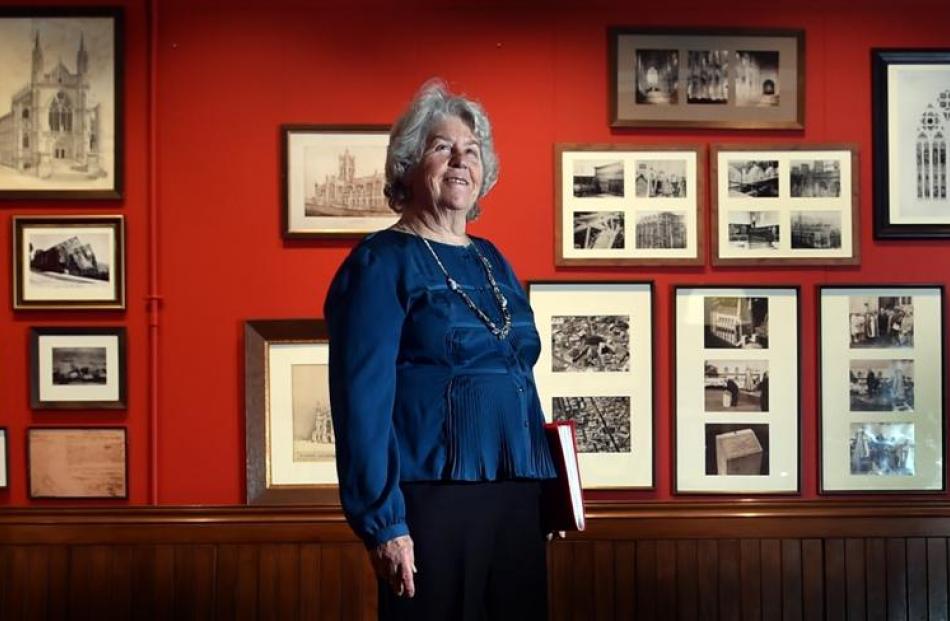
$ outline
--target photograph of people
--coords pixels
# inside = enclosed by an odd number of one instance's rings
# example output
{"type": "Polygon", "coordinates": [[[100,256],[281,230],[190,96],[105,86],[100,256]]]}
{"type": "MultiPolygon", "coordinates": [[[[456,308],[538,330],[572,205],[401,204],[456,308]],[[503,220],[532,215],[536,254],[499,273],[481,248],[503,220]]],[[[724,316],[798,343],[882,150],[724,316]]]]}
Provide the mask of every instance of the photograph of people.
{"type": "Polygon", "coordinates": [[[330,347],[329,362],[330,394],[342,507],[350,525],[364,541],[378,577],[380,619],[547,619],[546,547],[540,504],[540,482],[556,476],[543,431],[543,416],[532,373],[541,348],[529,303],[509,263],[490,241],[468,234],[466,225],[479,214],[479,201],[494,187],[499,171],[491,125],[481,105],[434,81],[424,85],[392,128],[385,166],[385,195],[401,219],[392,227],[367,236],[350,253],[333,279],[325,305],[330,347]]]}

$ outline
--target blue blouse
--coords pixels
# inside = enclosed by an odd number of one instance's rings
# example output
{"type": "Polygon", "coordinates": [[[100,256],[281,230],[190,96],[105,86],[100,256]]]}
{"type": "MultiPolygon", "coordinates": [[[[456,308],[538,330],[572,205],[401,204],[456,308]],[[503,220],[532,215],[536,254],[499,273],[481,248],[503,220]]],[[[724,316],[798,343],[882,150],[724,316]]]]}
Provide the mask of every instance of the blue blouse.
{"type": "MultiPolygon", "coordinates": [[[[331,410],[334,425],[341,501],[349,523],[370,547],[408,533],[400,482],[441,480],[482,481],[516,478],[551,478],[556,475],[543,434],[543,417],[531,370],[540,353],[540,342],[527,299],[509,264],[489,241],[472,237],[478,251],[490,261],[495,278],[508,301],[513,324],[509,337],[500,341],[447,284],[444,276],[421,238],[396,230],[382,230],[363,239],[342,264],[331,285],[324,308],[329,334],[329,371],[331,410]]],[[[501,313],[476,251],[472,247],[430,242],[449,273],[498,327],[502,325],[501,313]]]]}

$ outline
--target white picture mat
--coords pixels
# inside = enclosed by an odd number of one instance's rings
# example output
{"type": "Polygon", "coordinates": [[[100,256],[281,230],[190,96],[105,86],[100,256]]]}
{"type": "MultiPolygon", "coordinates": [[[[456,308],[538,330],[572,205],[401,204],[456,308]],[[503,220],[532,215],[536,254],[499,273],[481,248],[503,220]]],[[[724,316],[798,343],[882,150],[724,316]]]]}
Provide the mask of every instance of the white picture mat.
{"type": "Polygon", "coordinates": [[[676,349],[675,354],[676,492],[735,493],[769,493],[796,492],[799,488],[799,365],[798,303],[796,290],[780,288],[679,288],[675,295],[676,349]],[[770,412],[704,412],[704,363],[710,360],[768,360],[770,412]],[[769,345],[767,349],[705,349],[705,301],[706,297],[768,297],[769,345]],[[744,423],[769,425],[769,475],[706,475],[705,427],[706,423],[744,423]]]}
{"type": "Polygon", "coordinates": [[[601,258],[672,258],[683,259],[696,258],[698,254],[697,235],[698,174],[697,167],[697,154],[693,151],[624,151],[620,150],[588,151],[578,151],[561,152],[562,242],[562,255],[564,259],[601,258]],[[579,211],[618,211],[624,214],[625,247],[616,249],[574,249],[573,214],[579,211]],[[573,175],[574,163],[582,160],[619,160],[623,162],[624,174],[624,197],[575,197],[573,193],[573,175]],[[637,162],[646,160],[661,161],[685,161],[687,190],[685,197],[637,197],[635,187],[637,162]],[[669,211],[683,215],[687,231],[686,248],[635,248],[637,214],[656,211],[669,211]]]}
{"type": "Polygon", "coordinates": [[[0,487],[4,488],[8,486],[7,457],[7,434],[5,429],[0,429],[0,487]]]}
{"type": "Polygon", "coordinates": [[[717,215],[718,257],[723,258],[850,258],[853,254],[852,223],[852,153],[847,150],[737,151],[720,150],[717,154],[717,215]],[[729,241],[729,211],[775,211],[779,213],[780,240],[778,249],[747,249],[731,247],[729,241]],[[792,249],[791,244],[791,215],[792,211],[813,212],[835,211],[840,214],[841,238],[841,249],[792,249]],[[779,195],[775,197],[729,197],[729,161],[766,160],[779,162],[779,195]],[[791,162],[800,160],[835,160],[839,162],[841,184],[839,197],[791,197],[791,162]]]}
{"type": "Polygon", "coordinates": [[[371,231],[386,228],[395,223],[398,218],[396,214],[389,216],[348,217],[342,216],[306,216],[304,210],[308,180],[304,164],[306,149],[312,147],[324,147],[330,149],[341,149],[348,146],[361,147],[381,147],[382,158],[376,165],[358,164],[357,175],[362,169],[384,171],[386,146],[389,140],[388,132],[296,132],[290,131],[287,138],[287,165],[288,227],[290,231],[317,230],[327,232],[371,231]]]}
{"type": "Polygon", "coordinates": [[[536,384],[546,420],[551,421],[553,414],[553,398],[571,396],[625,396],[630,398],[631,418],[631,451],[627,453],[578,453],[581,481],[584,489],[653,486],[653,447],[652,302],[650,285],[643,283],[620,284],[580,283],[529,283],[529,295],[541,341],[541,353],[534,370],[536,384]],[[628,315],[630,319],[629,347],[630,363],[628,372],[552,372],[552,317],[566,315],[628,315]]]}
{"type": "Polygon", "coordinates": [[[23,271],[19,276],[23,285],[23,297],[25,301],[33,301],[56,300],[109,301],[116,298],[116,280],[117,272],[122,266],[116,264],[122,257],[117,258],[115,233],[117,228],[110,226],[99,227],[95,226],[24,226],[22,236],[19,241],[23,271]],[[109,268],[109,280],[98,282],[88,278],[79,286],[72,287],[66,286],[45,287],[35,285],[31,279],[30,256],[30,241],[32,234],[47,236],[62,232],[64,240],[75,235],[84,236],[105,236],[108,240],[105,259],[109,268]]]}
{"type": "Polygon", "coordinates": [[[312,462],[294,461],[293,408],[293,385],[291,368],[296,365],[328,365],[329,347],[327,343],[289,343],[285,344],[268,344],[267,349],[267,374],[266,449],[268,456],[267,486],[330,484],[337,484],[335,462],[312,462]]]}
{"type": "Polygon", "coordinates": [[[822,491],[879,490],[940,490],[943,483],[942,475],[944,467],[942,421],[942,354],[941,297],[938,288],[832,288],[820,290],[821,358],[821,431],[822,491]],[[910,423],[915,424],[915,476],[852,475],[850,471],[850,424],[863,422],[910,423]],[[914,407],[912,412],[850,412],[850,387],[849,380],[850,360],[883,360],[903,359],[914,361],[914,407]],[[850,348],[849,298],[853,296],[911,296],[914,310],[914,347],[884,348],[850,348]]]}
{"type": "MultiPolygon", "coordinates": [[[[947,224],[950,220],[950,198],[939,200],[925,200],[917,198],[916,185],[916,145],[921,117],[929,104],[935,104],[938,95],[950,87],[950,66],[938,65],[890,64],[887,68],[887,73],[888,191],[889,219],[892,224],[947,224]]],[[[950,134],[950,124],[945,123],[943,134],[945,138],[950,134]]]]}
{"type": "Polygon", "coordinates": [[[38,357],[38,392],[40,401],[119,401],[120,371],[119,362],[119,336],[115,335],[39,335],[37,347],[38,357]],[[53,348],[106,348],[106,384],[75,384],[57,385],[53,384],[53,348]]]}

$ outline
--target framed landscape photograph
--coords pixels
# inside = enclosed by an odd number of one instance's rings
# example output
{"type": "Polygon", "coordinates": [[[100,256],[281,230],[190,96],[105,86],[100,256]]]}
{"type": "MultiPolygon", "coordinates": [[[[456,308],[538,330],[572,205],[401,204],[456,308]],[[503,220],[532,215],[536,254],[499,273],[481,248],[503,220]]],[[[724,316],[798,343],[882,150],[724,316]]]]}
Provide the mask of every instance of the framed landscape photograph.
{"type": "Polygon", "coordinates": [[[0,9],[0,62],[4,69],[0,76],[0,199],[117,199],[122,197],[123,186],[122,135],[122,10],[118,8],[6,8],[0,9]]]}
{"type": "Polygon", "coordinates": [[[613,27],[608,30],[610,79],[610,127],[726,128],[733,129],[804,129],[804,30],[630,28],[613,27]]]}
{"type": "Polygon", "coordinates": [[[12,282],[13,306],[15,310],[38,309],[125,309],[125,278],[124,221],[122,216],[90,216],[14,216],[12,220],[13,250],[13,269],[12,282]]]}
{"type": "Polygon", "coordinates": [[[713,265],[856,265],[860,262],[858,156],[854,145],[792,145],[776,147],[757,145],[713,145],[711,153],[712,243],[713,265]]]}
{"type": "Polygon", "coordinates": [[[823,286],[818,288],[820,328],[820,489],[821,493],[914,492],[942,492],[945,488],[945,373],[943,285],[883,285],[823,286]]]}
{"type": "Polygon", "coordinates": [[[0,427],[0,489],[5,489],[9,487],[9,473],[8,441],[7,427],[0,427]]]}
{"type": "Polygon", "coordinates": [[[28,491],[30,499],[52,498],[65,499],[128,499],[128,458],[126,429],[122,427],[31,427],[27,429],[28,491]]]}
{"type": "Polygon", "coordinates": [[[528,283],[528,293],[541,341],[541,353],[534,370],[536,384],[547,421],[574,420],[581,479],[584,489],[638,488],[651,489],[655,486],[653,459],[653,340],[653,282],[553,282],[535,281],[528,283]]]}
{"type": "Polygon", "coordinates": [[[390,209],[384,193],[386,151],[389,139],[389,127],[384,125],[283,125],[282,130],[282,184],[284,199],[283,238],[358,237],[385,228],[396,222],[398,215],[390,209]]]}
{"type": "Polygon", "coordinates": [[[245,322],[245,396],[246,490],[248,504],[339,504],[335,463],[335,445],[329,398],[327,330],[322,320],[258,320],[245,322]]]}
{"type": "Polygon", "coordinates": [[[594,145],[560,144],[555,147],[556,186],[555,221],[556,265],[569,266],[683,265],[704,264],[705,148],[697,145],[594,145]]]}
{"type": "Polygon", "coordinates": [[[872,49],[872,118],[874,158],[874,234],[877,239],[911,239],[950,238],[950,197],[948,193],[948,149],[950,145],[950,48],[938,49],[872,49]]]}
{"type": "Polygon", "coordinates": [[[124,327],[33,327],[29,334],[30,362],[30,404],[32,409],[125,409],[127,405],[126,388],[127,384],[126,365],[126,331],[124,327]]]}
{"type": "Polygon", "coordinates": [[[678,286],[674,288],[674,436],[675,492],[679,494],[794,494],[800,492],[800,330],[799,291],[797,287],[708,287],[678,286]]]}

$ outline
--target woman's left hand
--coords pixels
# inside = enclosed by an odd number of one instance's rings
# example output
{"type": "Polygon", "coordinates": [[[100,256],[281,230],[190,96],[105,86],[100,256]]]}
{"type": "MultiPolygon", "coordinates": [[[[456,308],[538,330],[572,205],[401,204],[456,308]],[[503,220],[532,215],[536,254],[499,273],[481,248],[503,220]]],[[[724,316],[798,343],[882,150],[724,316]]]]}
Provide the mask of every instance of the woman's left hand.
{"type": "Polygon", "coordinates": [[[386,582],[397,596],[413,597],[415,593],[414,578],[413,574],[417,571],[414,564],[414,546],[410,535],[403,535],[390,540],[370,550],[371,561],[377,576],[386,582]]]}

